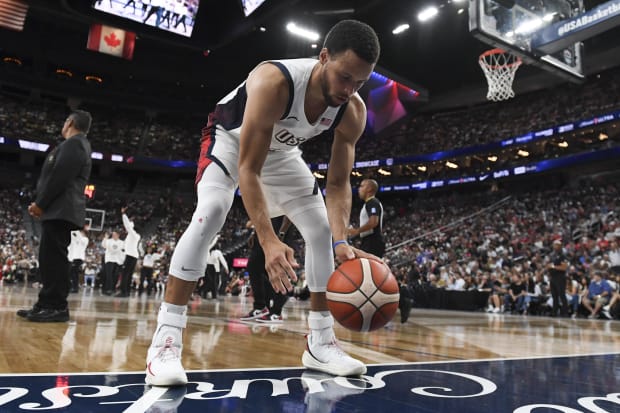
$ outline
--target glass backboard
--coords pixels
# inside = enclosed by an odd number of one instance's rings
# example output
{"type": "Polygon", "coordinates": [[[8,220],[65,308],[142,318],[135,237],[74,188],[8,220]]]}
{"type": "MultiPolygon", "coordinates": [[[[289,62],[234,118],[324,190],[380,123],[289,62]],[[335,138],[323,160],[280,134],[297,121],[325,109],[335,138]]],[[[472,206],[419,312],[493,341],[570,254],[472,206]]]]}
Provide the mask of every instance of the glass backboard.
{"type": "Polygon", "coordinates": [[[580,81],[584,79],[582,64],[582,43],[578,41],[572,43],[560,50],[550,54],[546,54],[532,46],[532,39],[536,33],[547,27],[579,15],[584,12],[583,0],[470,0],[470,30],[474,36],[490,45],[509,51],[521,57],[525,63],[532,64],[573,81],[580,81]]]}

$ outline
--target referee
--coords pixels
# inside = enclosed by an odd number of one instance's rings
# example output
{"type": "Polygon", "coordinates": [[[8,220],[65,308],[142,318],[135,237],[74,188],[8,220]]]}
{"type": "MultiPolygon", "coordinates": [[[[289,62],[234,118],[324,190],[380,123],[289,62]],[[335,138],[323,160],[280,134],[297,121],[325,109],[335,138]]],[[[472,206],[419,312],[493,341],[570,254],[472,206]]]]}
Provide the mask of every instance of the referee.
{"type": "MultiPolygon", "coordinates": [[[[360,228],[349,228],[348,233],[350,237],[360,236],[361,240],[360,249],[373,254],[382,259],[385,252],[385,244],[382,233],[383,209],[381,202],[375,196],[378,190],[378,183],[372,179],[364,179],[360,184],[358,191],[359,197],[364,201],[364,205],[360,213],[360,228]]],[[[400,295],[399,306],[401,317],[401,323],[405,323],[408,320],[412,306],[412,301],[413,297],[410,292],[406,279],[404,280],[399,280],[399,291],[400,295]]]]}
{"type": "Polygon", "coordinates": [[[350,237],[360,236],[361,240],[361,249],[382,258],[385,252],[385,245],[382,234],[383,208],[381,203],[375,196],[378,189],[378,185],[376,181],[372,179],[364,179],[360,184],[358,191],[359,197],[364,201],[364,205],[360,213],[360,228],[349,228],[348,232],[350,237]]]}

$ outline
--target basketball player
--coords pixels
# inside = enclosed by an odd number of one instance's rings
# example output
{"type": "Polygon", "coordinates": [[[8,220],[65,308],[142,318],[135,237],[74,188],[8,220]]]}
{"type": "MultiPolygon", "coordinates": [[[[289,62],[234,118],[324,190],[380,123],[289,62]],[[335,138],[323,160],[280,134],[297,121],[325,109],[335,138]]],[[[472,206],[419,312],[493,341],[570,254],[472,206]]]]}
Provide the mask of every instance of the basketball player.
{"type": "Polygon", "coordinates": [[[354,161],[355,145],[365,128],[366,108],[357,92],[370,77],[379,55],[379,41],[373,29],[359,21],[345,20],[336,24],[327,35],[318,59],[300,59],[263,62],[250,73],[246,81],[219,102],[203,134],[197,177],[197,206],[190,223],[177,245],[171,260],[167,289],[158,316],[158,325],[147,355],[146,383],[163,386],[187,384],[187,377],[181,363],[182,331],[187,322],[187,304],[197,280],[204,274],[209,243],[222,226],[233,201],[235,190],[239,184],[244,204],[265,254],[266,270],[275,292],[286,293],[296,279],[294,268],[298,267],[292,249],[282,242],[274,232],[270,218],[286,214],[306,241],[305,269],[311,294],[311,308],[308,318],[310,332],[302,359],[303,366],[336,375],[360,375],[366,373],[366,365],[343,352],[337,344],[333,329],[334,320],[328,310],[325,292],[328,278],[334,269],[333,253],[340,262],[360,257],[379,259],[374,256],[352,247],[346,241],[352,195],[349,179],[354,161]],[[326,130],[334,132],[327,182],[327,208],[320,191],[297,146],[326,130]]]}

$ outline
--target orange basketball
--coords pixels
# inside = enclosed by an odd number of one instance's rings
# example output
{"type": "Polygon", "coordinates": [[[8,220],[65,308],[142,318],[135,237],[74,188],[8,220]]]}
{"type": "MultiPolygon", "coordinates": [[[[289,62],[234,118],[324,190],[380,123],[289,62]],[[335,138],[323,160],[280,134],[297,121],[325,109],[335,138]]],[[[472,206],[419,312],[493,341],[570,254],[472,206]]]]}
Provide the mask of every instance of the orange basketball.
{"type": "Polygon", "coordinates": [[[346,261],[335,270],[328,281],[326,295],[329,309],[334,318],[344,327],[354,331],[365,332],[375,330],[384,326],[390,321],[398,309],[399,299],[399,286],[397,280],[386,265],[376,261],[363,258],[346,261]]]}

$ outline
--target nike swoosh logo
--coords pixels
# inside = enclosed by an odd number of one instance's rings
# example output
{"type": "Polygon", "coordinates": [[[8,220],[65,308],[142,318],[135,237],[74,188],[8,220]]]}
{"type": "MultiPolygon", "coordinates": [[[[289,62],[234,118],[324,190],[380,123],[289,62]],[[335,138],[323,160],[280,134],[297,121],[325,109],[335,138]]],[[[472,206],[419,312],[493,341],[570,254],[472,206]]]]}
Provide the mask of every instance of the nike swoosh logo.
{"type": "Polygon", "coordinates": [[[185,268],[183,265],[181,268],[182,271],[185,271],[194,272],[198,270],[196,269],[185,268]]]}
{"type": "Polygon", "coordinates": [[[299,119],[297,117],[293,116],[290,116],[286,118],[286,120],[293,119],[299,122],[299,119]]]}

